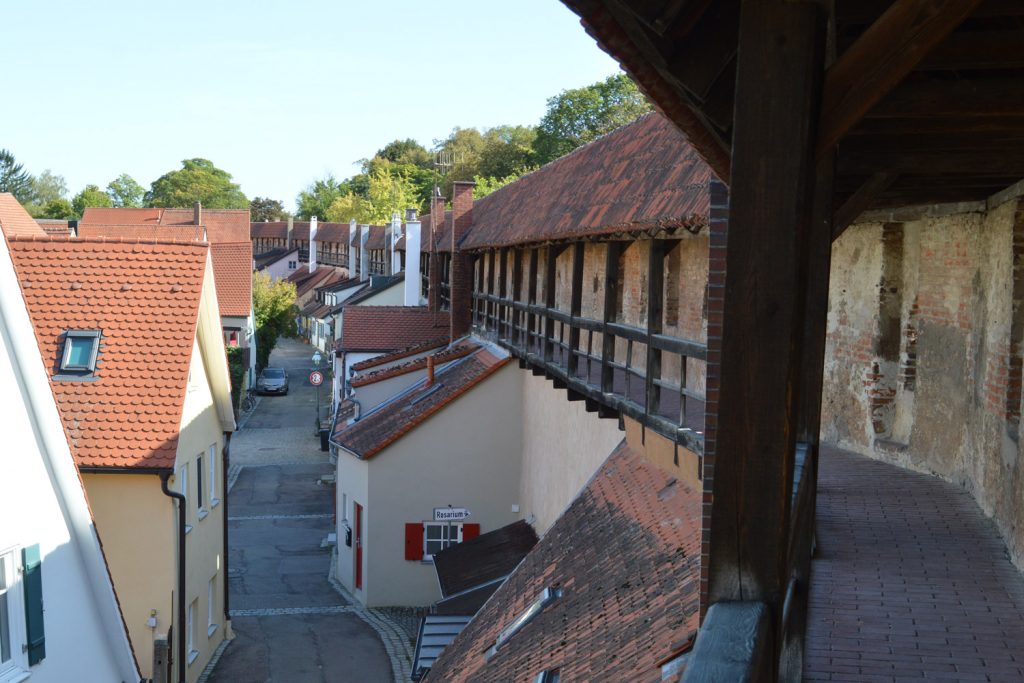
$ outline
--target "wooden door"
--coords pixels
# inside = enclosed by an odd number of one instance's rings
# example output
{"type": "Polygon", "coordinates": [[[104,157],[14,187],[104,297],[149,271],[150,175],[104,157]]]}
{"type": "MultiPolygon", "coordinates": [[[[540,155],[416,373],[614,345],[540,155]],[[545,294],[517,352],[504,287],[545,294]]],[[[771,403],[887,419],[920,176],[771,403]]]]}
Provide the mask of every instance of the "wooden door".
{"type": "Polygon", "coordinates": [[[354,502],[354,560],[355,564],[354,571],[354,584],[356,589],[362,589],[362,506],[354,502]]]}

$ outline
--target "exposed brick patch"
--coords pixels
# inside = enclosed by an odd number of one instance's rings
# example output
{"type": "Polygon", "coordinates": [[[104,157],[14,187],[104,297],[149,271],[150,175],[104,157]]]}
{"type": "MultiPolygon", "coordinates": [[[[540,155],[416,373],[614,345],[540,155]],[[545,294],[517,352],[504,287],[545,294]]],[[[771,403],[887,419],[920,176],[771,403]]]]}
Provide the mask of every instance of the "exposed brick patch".
{"type": "Polygon", "coordinates": [[[1006,549],[991,521],[986,518],[968,493],[951,483],[825,446],[819,464],[817,520],[818,553],[812,565],[804,678],[815,681],[897,681],[910,680],[1013,681],[1024,679],[1024,579],[1006,558],[1006,549]]]}

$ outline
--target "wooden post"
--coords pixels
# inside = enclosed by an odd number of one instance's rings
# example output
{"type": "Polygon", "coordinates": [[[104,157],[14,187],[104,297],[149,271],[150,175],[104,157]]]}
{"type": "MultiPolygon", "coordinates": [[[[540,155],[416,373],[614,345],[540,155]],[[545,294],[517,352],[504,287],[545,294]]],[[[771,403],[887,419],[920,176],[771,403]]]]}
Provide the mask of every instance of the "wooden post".
{"type": "MultiPolygon", "coordinates": [[[[532,247],[530,249],[528,269],[528,287],[527,300],[530,305],[535,305],[537,301],[538,259],[538,248],[532,247]]],[[[536,315],[530,311],[527,316],[527,336],[526,345],[529,352],[535,352],[533,347],[534,335],[536,332],[536,315]]]]}
{"type": "MultiPolygon", "coordinates": [[[[510,298],[514,302],[518,302],[522,295],[521,291],[522,285],[522,251],[518,248],[513,248],[511,251],[513,257],[512,280],[512,294],[510,298]]],[[[513,345],[522,346],[524,345],[523,335],[520,329],[522,322],[521,310],[517,307],[513,306],[511,317],[511,321],[512,329],[510,335],[511,341],[513,345]]]]}
{"type": "MultiPolygon", "coordinates": [[[[495,291],[494,285],[495,277],[495,250],[490,250],[487,256],[488,263],[487,272],[487,291],[488,295],[493,296],[495,291]]],[[[488,299],[486,306],[486,312],[485,316],[487,328],[497,334],[499,332],[496,326],[492,328],[492,324],[496,311],[496,307],[492,300],[488,299]]]]}
{"type": "Polygon", "coordinates": [[[573,265],[571,285],[570,312],[572,319],[569,338],[569,352],[567,373],[571,376],[577,375],[577,357],[575,353],[579,350],[580,338],[580,332],[576,319],[581,315],[585,246],[585,242],[575,242],[573,253],[573,265]]]}
{"type": "Polygon", "coordinates": [[[498,338],[506,338],[507,339],[511,337],[510,331],[506,327],[506,305],[504,301],[506,298],[508,290],[507,274],[507,261],[508,249],[503,247],[499,250],[498,257],[500,259],[499,270],[499,295],[501,302],[498,306],[497,314],[498,318],[497,326],[498,338]]]}
{"type": "Polygon", "coordinates": [[[653,334],[660,334],[663,329],[664,270],[665,244],[663,240],[651,240],[648,267],[647,351],[645,378],[645,410],[648,415],[657,415],[660,409],[660,388],[655,382],[661,378],[662,352],[651,344],[653,334]]]}
{"type": "MultiPolygon", "coordinates": [[[[557,258],[561,249],[552,244],[548,246],[545,268],[545,307],[549,310],[554,309],[556,305],[555,291],[557,267],[557,258]]],[[[543,357],[545,362],[552,363],[554,346],[553,342],[555,321],[551,316],[545,316],[543,348],[543,357]]]]}
{"type": "Polygon", "coordinates": [[[804,329],[802,317],[807,304],[807,239],[812,220],[815,179],[814,150],[820,109],[827,24],[826,10],[818,3],[787,0],[743,0],[740,19],[732,157],[730,223],[728,233],[715,470],[711,512],[709,600],[764,601],[772,609],[773,633],[778,635],[787,578],[786,571],[794,458],[802,373],[822,371],[803,362],[804,329]]]}
{"type": "Polygon", "coordinates": [[[622,246],[620,241],[608,241],[607,246],[605,271],[603,321],[605,325],[602,342],[601,379],[601,391],[606,394],[613,393],[614,383],[614,369],[610,363],[614,359],[615,345],[615,338],[613,334],[607,331],[607,323],[615,321],[617,296],[619,258],[622,246]]]}

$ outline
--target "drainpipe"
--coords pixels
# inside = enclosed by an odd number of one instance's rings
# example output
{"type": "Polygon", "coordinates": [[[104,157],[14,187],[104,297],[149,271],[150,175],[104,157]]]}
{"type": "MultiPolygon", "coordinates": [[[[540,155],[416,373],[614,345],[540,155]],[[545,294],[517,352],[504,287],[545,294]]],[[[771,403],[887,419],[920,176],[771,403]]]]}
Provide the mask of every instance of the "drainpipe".
{"type": "Polygon", "coordinates": [[[172,491],[168,488],[168,483],[171,473],[163,470],[160,474],[161,484],[161,490],[165,495],[178,501],[178,558],[176,636],[177,642],[176,647],[177,653],[178,683],[186,683],[187,654],[186,649],[186,602],[185,587],[186,565],[185,540],[186,516],[186,497],[180,493],[172,491]]]}
{"type": "Polygon", "coordinates": [[[229,621],[229,571],[228,564],[229,560],[228,523],[228,477],[230,457],[230,446],[231,432],[224,432],[225,443],[222,452],[222,489],[223,547],[222,555],[223,569],[223,587],[224,619],[225,635],[229,621]]]}

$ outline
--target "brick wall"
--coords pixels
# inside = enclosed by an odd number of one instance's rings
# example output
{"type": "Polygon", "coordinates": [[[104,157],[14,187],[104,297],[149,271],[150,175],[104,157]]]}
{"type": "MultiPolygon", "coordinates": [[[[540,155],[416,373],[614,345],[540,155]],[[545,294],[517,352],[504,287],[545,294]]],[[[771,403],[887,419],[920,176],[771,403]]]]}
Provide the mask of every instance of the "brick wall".
{"type": "Polygon", "coordinates": [[[450,333],[453,340],[468,333],[472,319],[472,295],[473,287],[472,258],[470,254],[462,251],[457,245],[472,225],[472,211],[474,182],[456,181],[453,186],[452,231],[452,254],[450,268],[450,286],[451,298],[450,333]]]}

